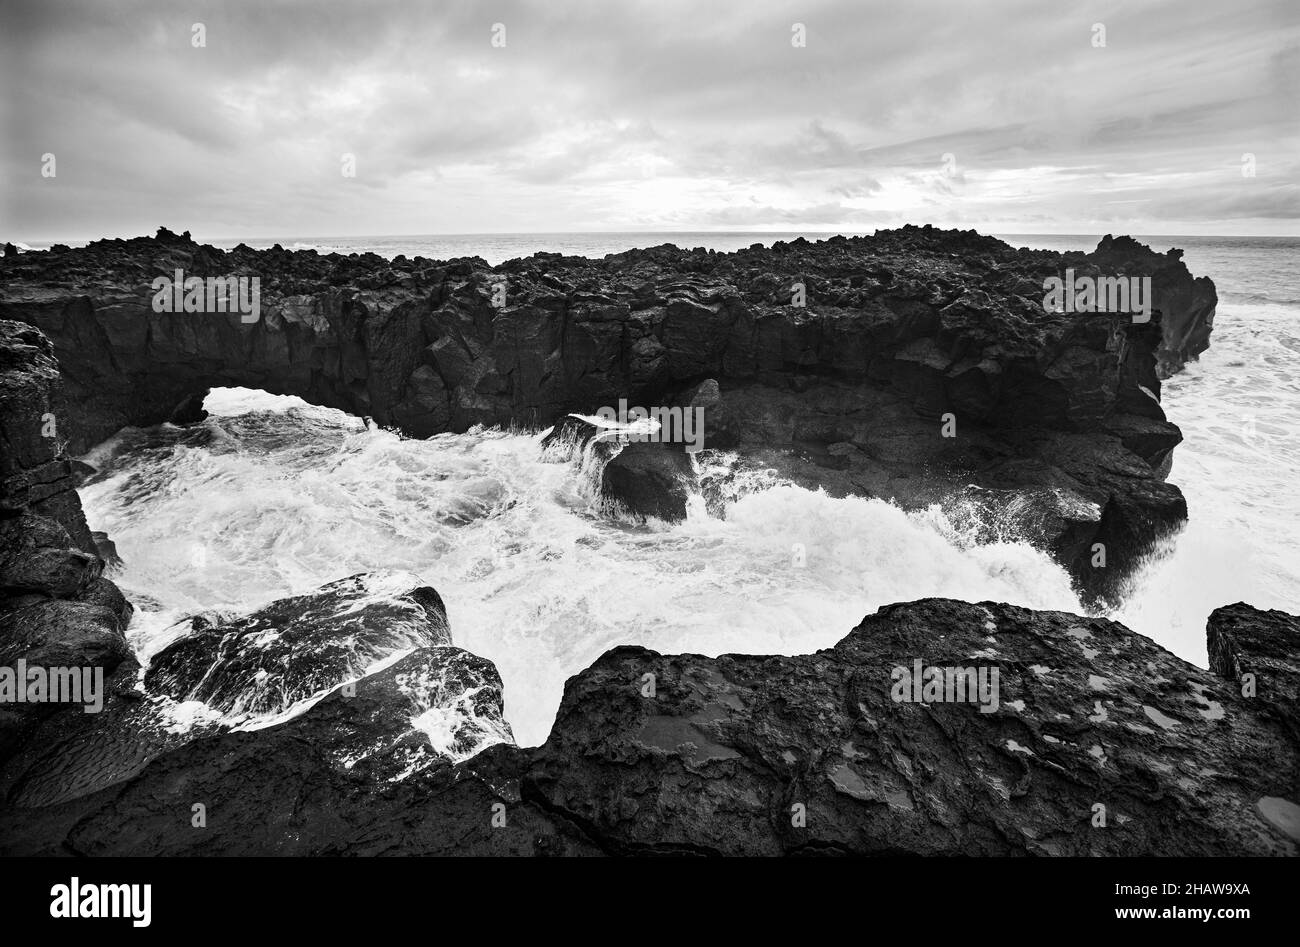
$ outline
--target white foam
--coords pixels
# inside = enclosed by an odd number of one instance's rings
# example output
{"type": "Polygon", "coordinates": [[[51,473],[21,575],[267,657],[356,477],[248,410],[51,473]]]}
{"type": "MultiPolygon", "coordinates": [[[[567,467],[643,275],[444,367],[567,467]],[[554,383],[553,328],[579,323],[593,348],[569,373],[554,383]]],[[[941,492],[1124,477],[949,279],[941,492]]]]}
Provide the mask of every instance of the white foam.
{"type": "Polygon", "coordinates": [[[1185,440],[1176,448],[1170,480],[1183,489],[1190,514],[1186,529],[1156,549],[1131,582],[1128,600],[1114,617],[1198,666],[1207,667],[1206,620],[1215,608],[1241,601],[1260,607],[1300,612],[1300,494],[1293,482],[1300,465],[1300,379],[1300,315],[1293,306],[1221,304],[1208,352],[1164,384],[1162,399],[1167,416],[1182,428],[1185,440]]]}
{"type": "MultiPolygon", "coordinates": [[[[504,680],[507,718],[521,744],[545,740],[566,680],[614,645],[640,644],[662,652],[804,653],[833,644],[882,604],[930,596],[1001,600],[1031,607],[1079,610],[1066,576],[1047,556],[1025,544],[975,545],[937,510],[909,515],[879,500],[839,499],[786,484],[733,498],[724,521],[706,515],[698,502],[686,523],[649,528],[615,524],[597,510],[598,464],[584,470],[542,458],[540,436],[486,431],[409,441],[326,409],[315,408],[300,436],[218,450],[188,447],[137,458],[84,493],[90,521],[113,537],[126,563],[122,584],[162,600],[163,612],[144,619],[137,641],[145,649],[181,611],[217,607],[244,611],[363,570],[401,570],[419,575],[446,600],[454,643],[495,662],[504,680]],[[202,566],[194,565],[193,548],[203,547],[202,566]],[[803,547],[803,565],[796,565],[795,544],[803,547]]],[[[759,474],[749,486],[774,482],[759,474]]]]}

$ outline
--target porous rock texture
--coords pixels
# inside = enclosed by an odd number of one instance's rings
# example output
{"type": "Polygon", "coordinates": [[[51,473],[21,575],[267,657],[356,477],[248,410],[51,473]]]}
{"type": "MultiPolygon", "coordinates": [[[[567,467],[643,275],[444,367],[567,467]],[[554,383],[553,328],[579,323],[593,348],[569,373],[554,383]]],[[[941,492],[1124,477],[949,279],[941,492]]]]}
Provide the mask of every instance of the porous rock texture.
{"type": "MultiPolygon", "coordinates": [[[[370,415],[416,436],[481,423],[547,424],[619,399],[706,408],[706,438],[827,488],[921,504],[965,484],[991,508],[1004,496],[1032,497],[1043,540],[1094,592],[1079,564],[1099,541],[1130,556],[1186,517],[1180,493],[1163,479],[1178,433],[1158,409],[1159,377],[1203,349],[1213,314],[1213,286],[1129,240],[1105,240],[1093,255],[1017,251],[979,235],[906,228],[865,238],[719,254],[665,247],[590,261],[542,254],[493,269],[476,260],[445,263],[204,248],[176,235],[2,258],[0,338],[0,665],[20,659],[101,666],[109,680],[103,713],[0,705],[0,854],[1295,854],[1300,846],[1299,619],[1237,603],[1208,620],[1211,671],[1197,669],[1114,621],[996,604],[931,599],[882,607],[833,647],[808,656],[666,655],[620,646],[569,680],[549,740],[534,749],[514,745],[493,664],[455,646],[440,595],[413,577],[361,574],[242,616],[196,615],[142,672],[123,634],[131,608],[109,580],[74,491],[79,473],[66,455],[128,424],[195,421],[208,386],[251,385],[370,415]],[[1043,312],[1041,279],[1066,269],[1154,276],[1159,317],[1152,322],[1043,312]],[[151,312],[147,280],[180,265],[191,275],[240,273],[264,278],[262,319],[151,312]],[[917,663],[998,672],[997,703],[898,700],[897,670],[917,663]],[[807,308],[781,301],[791,283],[805,284],[807,308]],[[491,306],[492,287],[505,275],[507,306],[491,306]]],[[[668,485],[690,480],[689,459],[675,444],[608,448],[611,465],[668,485]]],[[[660,504],[668,487],[623,490],[660,504]]]]}
{"type": "MultiPolygon", "coordinates": [[[[75,667],[97,667],[110,674],[120,664],[136,665],[124,633],[133,609],[112,581],[103,576],[105,566],[86,523],[75,487],[75,471],[65,449],[66,429],[60,427],[61,377],[50,341],[34,328],[23,323],[0,321],[0,666],[75,667]]],[[[0,702],[0,760],[12,753],[41,721],[67,707],[61,704],[0,702]]]]}
{"type": "Polygon", "coordinates": [[[616,647],[569,681],[550,737],[541,748],[518,748],[501,732],[469,736],[487,748],[467,758],[434,746],[428,730],[412,725],[411,689],[401,675],[435,666],[439,682],[473,696],[478,722],[500,719],[501,689],[490,664],[452,648],[419,649],[347,690],[339,686],[298,716],[253,730],[200,726],[132,758],[113,713],[76,719],[80,733],[51,730],[1,771],[0,852],[7,854],[552,854],[1293,855],[1300,844],[1300,746],[1295,729],[1295,665],[1256,650],[1262,638],[1242,628],[1288,620],[1239,605],[1210,619],[1211,640],[1232,637],[1233,668],[1256,668],[1257,689],[1244,697],[1236,679],[1197,669],[1115,622],[997,604],[932,599],[889,606],[868,617],[833,648],[796,657],[663,655],[638,647],[616,647]],[[998,670],[997,703],[899,700],[896,670],[920,660],[926,666],[998,670]],[[204,806],[205,825],[193,824],[194,805],[204,806]]]}
{"type": "MultiPolygon", "coordinates": [[[[975,488],[979,502],[1020,508],[1016,497],[1035,495],[1037,513],[1021,526],[1068,567],[1086,596],[1111,600],[1151,543],[1178,528],[1187,516],[1182,494],[1165,480],[1180,433],[1159,407],[1160,378],[1206,348],[1217,298],[1212,281],[1191,276],[1176,249],[1161,255],[1129,238],[1105,238],[1092,254],[1017,249],[981,234],[908,227],[864,237],[793,241],[729,253],[665,246],[590,259],[542,253],[491,267],[477,257],[448,261],[204,246],[175,233],[0,258],[0,318],[29,322],[50,337],[63,370],[68,442],[79,452],[125,426],[197,419],[204,394],[213,386],[248,386],[342,409],[418,437],[482,424],[545,427],[571,413],[619,404],[674,404],[711,384],[705,445],[735,448],[801,482],[917,507],[975,488]],[[1156,315],[1137,325],[1126,315],[1047,312],[1044,280],[1073,275],[1151,277],[1156,315]],[[183,277],[258,277],[261,310],[253,323],[234,312],[154,312],[153,279],[183,277]]],[[[659,496],[649,507],[675,516],[681,504],[659,496]]]]}

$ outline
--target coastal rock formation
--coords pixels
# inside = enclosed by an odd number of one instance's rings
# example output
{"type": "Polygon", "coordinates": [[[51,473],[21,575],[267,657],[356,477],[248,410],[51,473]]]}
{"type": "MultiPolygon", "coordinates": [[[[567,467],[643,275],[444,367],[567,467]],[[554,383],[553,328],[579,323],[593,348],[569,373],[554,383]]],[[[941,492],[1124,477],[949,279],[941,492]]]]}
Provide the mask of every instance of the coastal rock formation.
{"type": "Polygon", "coordinates": [[[660,655],[641,648],[616,648],[570,682],[551,739],[537,752],[532,791],[621,852],[963,854],[1295,854],[1300,844],[1300,825],[1278,828],[1269,813],[1296,811],[1300,745],[1280,722],[1213,674],[1194,668],[1117,623],[988,603],[928,600],[884,607],[829,650],[794,658],[728,655],[716,659],[660,655]],[[912,671],[918,660],[926,667],[1000,669],[995,705],[988,713],[976,703],[898,701],[895,667],[912,671]],[[649,701],[632,685],[653,674],[657,696],[649,701]]]}
{"type": "Polygon", "coordinates": [[[137,764],[124,766],[105,723],[85,716],[79,753],[61,752],[54,770],[38,752],[1,770],[0,854],[637,854],[1294,855],[1300,848],[1300,747],[1294,705],[1262,698],[1293,692],[1295,642],[1251,631],[1297,620],[1237,605],[1210,618],[1210,641],[1231,641],[1231,681],[1188,664],[1115,622],[995,604],[932,599],[889,606],[868,617],[833,648],[796,657],[664,655],[638,647],[616,647],[569,681],[549,740],[533,750],[498,742],[467,758],[435,748],[431,722],[418,726],[401,676],[435,661],[438,680],[465,687],[483,720],[500,713],[500,683],[482,660],[463,656],[464,678],[448,677],[441,656],[457,648],[422,649],[358,683],[354,697],[335,690],[299,716],[252,731],[197,727],[137,764]],[[970,668],[981,683],[964,699],[899,684],[919,663],[927,668],[970,668]],[[1258,669],[1258,695],[1242,695],[1235,674],[1244,666],[1258,669]],[[190,813],[203,804],[207,823],[196,829],[190,813]]]}
{"type": "Polygon", "coordinates": [[[1226,679],[1236,682],[1243,691],[1251,691],[1260,702],[1272,706],[1279,719],[1288,721],[1293,727],[1300,722],[1300,656],[1297,652],[1297,644],[1300,640],[1300,618],[1277,610],[1259,610],[1242,603],[1215,609],[1209,620],[1208,652],[1211,668],[1226,679]]]}
{"type": "MultiPolygon", "coordinates": [[[[1072,566],[1083,588],[1099,544],[1115,568],[1187,516],[1181,493],[1163,480],[1178,433],[1158,409],[1159,375],[1193,356],[1208,332],[1214,295],[1171,256],[1158,266],[1123,240],[1103,241],[1098,258],[1016,251],[986,237],[907,228],[865,240],[786,244],[729,255],[658,247],[593,262],[540,255],[492,269],[475,260],[447,264],[202,248],[171,234],[1,262],[0,335],[0,660],[99,667],[107,679],[103,713],[85,714],[50,705],[0,705],[0,854],[804,854],[1293,855],[1300,851],[1300,618],[1239,604],[1215,611],[1207,625],[1212,671],[1199,670],[1114,621],[938,598],[886,606],[831,648],[804,656],[664,655],[638,647],[616,647],[569,681],[548,742],[534,749],[514,746],[493,664],[455,646],[440,595],[413,577],[361,574],[242,616],[196,615],[141,673],[124,635],[131,607],[102,571],[111,538],[89,534],[74,487],[87,472],[68,460],[63,438],[88,443],[124,423],[192,422],[208,385],[245,384],[295,394],[424,433],[481,422],[542,424],[619,399],[706,409],[706,439],[828,489],[885,496],[910,505],[955,497],[1009,518],[1072,566]],[[258,323],[200,313],[156,314],[130,294],[165,262],[263,275],[265,308],[258,323]],[[1044,312],[1029,290],[1052,267],[1134,274],[1124,260],[1160,271],[1154,322],[1044,312]],[[969,668],[977,687],[962,698],[900,685],[902,671],[969,668]],[[807,308],[781,302],[788,280],[805,284],[807,308]],[[491,306],[504,273],[508,305],[491,306]]],[[[679,444],[630,444],[618,450],[565,420],[544,449],[600,453],[606,492],[642,512],[674,519],[695,471],[679,444]]]]}
{"type": "MultiPolygon", "coordinates": [[[[109,674],[121,664],[136,666],[124,634],[133,609],[113,583],[102,575],[106,563],[98,555],[75,489],[75,472],[65,449],[67,416],[61,397],[61,378],[51,343],[37,330],[23,323],[0,321],[0,666],[83,667],[97,667],[109,674]]],[[[68,709],[67,704],[6,701],[0,704],[0,762],[10,755],[42,720],[68,709]]]]}
{"type": "Polygon", "coordinates": [[[615,428],[602,428],[582,418],[567,416],[558,422],[541,441],[543,457],[558,462],[576,462],[580,471],[598,474],[602,506],[610,514],[643,522],[647,516],[672,523],[686,518],[690,497],[700,489],[700,480],[691,457],[678,445],[629,437],[615,428]]]}
{"type": "Polygon", "coordinates": [[[605,466],[602,472],[602,495],[632,513],[643,516],[650,516],[667,521],[678,521],[686,518],[688,501],[698,481],[689,454],[665,444],[633,442],[623,447],[605,466]]]}
{"type": "Polygon", "coordinates": [[[110,680],[104,708],[94,715],[61,715],[32,730],[18,752],[0,767],[0,796],[16,807],[43,807],[90,794],[134,777],[155,760],[179,751],[200,738],[243,741],[234,734],[273,726],[276,736],[311,745],[336,770],[364,773],[371,784],[402,780],[425,767],[460,762],[493,743],[514,741],[503,712],[502,682],[491,662],[451,645],[443,603],[435,591],[403,573],[368,573],[333,582],[309,594],[279,600],[240,619],[211,613],[195,616],[173,630],[182,636],[153,656],[138,687],[134,660],[124,664],[110,680]]]}
{"type": "Polygon", "coordinates": [[[189,631],[153,657],[145,677],[146,687],[180,701],[198,700],[224,715],[271,714],[287,710],[296,702],[350,679],[359,678],[376,663],[401,652],[451,643],[444,606],[435,590],[421,586],[417,577],[400,574],[363,574],[333,582],[310,594],[281,599],[244,617],[227,620],[202,615],[191,619],[189,631]]]}
{"type": "Polygon", "coordinates": [[[544,427],[567,415],[619,403],[676,404],[707,384],[706,446],[738,448],[799,481],[916,507],[972,485],[985,499],[1030,493],[1050,498],[1042,535],[1030,537],[1055,553],[1090,598],[1112,599],[1150,541],[1178,528],[1187,515],[1181,492],[1164,480],[1180,433],[1159,408],[1160,379],[1206,346],[1217,298],[1208,278],[1193,279],[1175,250],[1162,256],[1128,238],[1105,239],[1092,254],[1023,250],[974,233],[907,227],[866,237],[792,242],[728,253],[662,246],[593,260],[542,253],[493,267],[476,258],[448,261],[250,249],[219,250],[171,233],[0,259],[0,317],[32,323],[50,336],[63,368],[73,451],[83,450],[124,426],[193,420],[205,391],[214,386],[250,386],[363,415],[417,437],[484,423],[544,427]],[[1047,312],[1043,283],[1068,271],[1084,276],[1150,276],[1157,313],[1144,325],[1118,315],[1047,312]],[[251,323],[238,312],[154,312],[151,282],[181,276],[259,278],[260,311],[251,323]]]}
{"type": "Polygon", "coordinates": [[[1126,275],[1151,278],[1156,295],[1153,305],[1165,314],[1162,324],[1163,340],[1157,350],[1158,368],[1163,378],[1173,374],[1209,347],[1218,293],[1209,277],[1191,278],[1181,259],[1182,250],[1172,250],[1161,256],[1127,235],[1115,238],[1108,235],[1089,256],[1090,262],[1107,275],[1126,275]]]}
{"type": "MultiPolygon", "coordinates": [[[[66,450],[75,425],[67,409],[62,375],[52,342],[39,331],[20,322],[0,321],[0,514],[7,519],[27,513],[53,521],[65,531],[72,547],[93,555],[96,550],[75,491],[76,473],[66,450]]],[[[47,531],[42,543],[54,543],[47,531]]]]}

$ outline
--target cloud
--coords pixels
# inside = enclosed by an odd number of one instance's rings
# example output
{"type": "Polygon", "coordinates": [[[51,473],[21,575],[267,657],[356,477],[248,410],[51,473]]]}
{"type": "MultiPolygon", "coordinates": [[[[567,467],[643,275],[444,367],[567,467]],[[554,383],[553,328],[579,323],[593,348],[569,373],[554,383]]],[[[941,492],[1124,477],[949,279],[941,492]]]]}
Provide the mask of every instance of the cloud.
{"type": "Polygon", "coordinates": [[[0,238],[69,240],[147,232],[162,223],[206,237],[692,227],[849,229],[911,221],[1092,232],[1096,222],[1149,234],[1171,220],[1208,232],[1296,232],[1300,21],[1293,0],[1195,8],[1175,2],[1054,4],[1017,0],[991,5],[944,0],[879,8],[848,0],[766,0],[704,5],[684,0],[468,3],[206,0],[180,6],[160,0],[8,0],[0,9],[0,181],[0,238]],[[1239,169],[1245,152],[1257,156],[1257,176],[1244,182],[1239,169]],[[57,154],[57,178],[39,174],[44,153],[57,154]],[[807,47],[790,45],[795,20],[806,26],[807,47]],[[355,155],[356,178],[341,175],[342,155],[355,155]],[[491,44],[495,23],[506,25],[505,48],[491,44]],[[1092,45],[1097,21],[1106,25],[1106,46],[1092,45]],[[206,46],[192,45],[194,23],[204,24],[206,46]]]}

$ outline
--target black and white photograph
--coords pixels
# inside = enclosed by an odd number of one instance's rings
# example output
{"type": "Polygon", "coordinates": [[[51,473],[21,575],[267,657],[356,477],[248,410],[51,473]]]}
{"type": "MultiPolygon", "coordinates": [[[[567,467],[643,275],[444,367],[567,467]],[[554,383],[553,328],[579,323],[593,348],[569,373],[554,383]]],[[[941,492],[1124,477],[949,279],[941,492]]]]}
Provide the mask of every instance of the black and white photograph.
{"type": "Polygon", "coordinates": [[[394,874],[426,880],[397,901],[483,885],[508,863],[516,885],[652,884],[664,912],[747,877],[852,879],[880,907],[903,904],[947,866],[996,903],[1003,870],[1057,923],[1175,932],[1194,922],[1228,939],[1295,914],[1291,895],[1268,902],[1269,866],[1300,853],[1300,13],[1295,1],[964,0],[2,0],[0,25],[0,857],[14,915],[82,931],[192,930],[206,921],[178,892],[214,864],[254,899],[225,906],[243,924],[295,877],[323,909],[345,889],[370,902],[394,874]]]}

